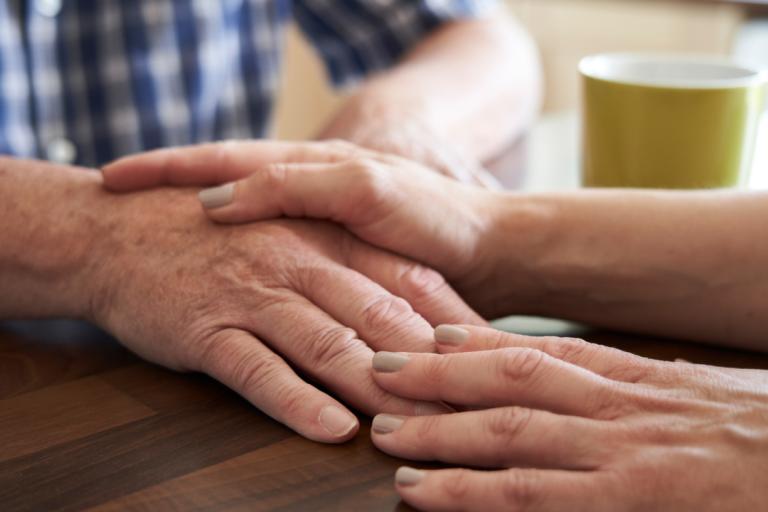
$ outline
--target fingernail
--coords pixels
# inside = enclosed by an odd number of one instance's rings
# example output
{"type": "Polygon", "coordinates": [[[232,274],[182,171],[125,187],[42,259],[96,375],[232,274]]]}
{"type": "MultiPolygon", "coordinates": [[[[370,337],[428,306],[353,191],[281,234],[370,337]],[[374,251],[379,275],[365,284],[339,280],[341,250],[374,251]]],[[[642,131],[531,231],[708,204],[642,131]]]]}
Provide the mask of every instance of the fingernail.
{"type": "Polygon", "coordinates": [[[384,434],[393,432],[401,427],[404,422],[404,418],[403,417],[386,414],[380,414],[375,416],[372,423],[372,429],[375,433],[384,434]]]}
{"type": "Polygon", "coordinates": [[[198,195],[199,199],[205,208],[210,209],[217,208],[228,205],[232,202],[234,195],[235,183],[229,183],[224,185],[212,188],[201,190],[198,195]]]}
{"type": "Polygon", "coordinates": [[[418,484],[425,476],[425,472],[417,469],[405,466],[401,466],[396,472],[395,477],[395,481],[397,485],[410,486],[418,484]]]}
{"type": "Polygon", "coordinates": [[[467,342],[471,334],[465,329],[451,325],[438,325],[434,331],[434,337],[436,342],[448,345],[459,346],[467,342]]]}
{"type": "Polygon", "coordinates": [[[372,362],[373,369],[380,372],[390,373],[399,371],[409,360],[408,356],[403,354],[391,352],[377,352],[374,356],[372,362]]]}
{"type": "Polygon", "coordinates": [[[418,402],[415,407],[415,415],[420,416],[429,416],[433,415],[446,414],[454,412],[454,410],[447,406],[439,403],[431,402],[418,402]]]}
{"type": "Polygon", "coordinates": [[[335,406],[326,406],[321,411],[319,415],[319,420],[323,427],[330,433],[335,436],[341,437],[349,433],[356,427],[357,423],[356,418],[347,412],[335,406]]]}

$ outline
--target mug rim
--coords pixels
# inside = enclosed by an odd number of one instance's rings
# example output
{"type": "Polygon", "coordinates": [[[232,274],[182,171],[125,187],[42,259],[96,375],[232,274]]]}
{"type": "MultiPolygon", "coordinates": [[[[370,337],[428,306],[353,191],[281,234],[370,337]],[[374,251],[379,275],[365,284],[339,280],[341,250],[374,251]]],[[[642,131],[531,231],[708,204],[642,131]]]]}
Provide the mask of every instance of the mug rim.
{"type": "Polygon", "coordinates": [[[585,57],[580,60],[578,68],[582,76],[612,83],[636,86],[670,89],[732,89],[748,87],[768,83],[768,73],[726,57],[696,54],[611,53],[602,53],[585,57]],[[610,73],[596,69],[597,65],[605,62],[612,63],[638,64],[643,63],[679,63],[683,65],[704,65],[739,72],[744,76],[709,78],[660,78],[656,77],[638,78],[632,78],[620,77],[621,73],[610,73]]]}

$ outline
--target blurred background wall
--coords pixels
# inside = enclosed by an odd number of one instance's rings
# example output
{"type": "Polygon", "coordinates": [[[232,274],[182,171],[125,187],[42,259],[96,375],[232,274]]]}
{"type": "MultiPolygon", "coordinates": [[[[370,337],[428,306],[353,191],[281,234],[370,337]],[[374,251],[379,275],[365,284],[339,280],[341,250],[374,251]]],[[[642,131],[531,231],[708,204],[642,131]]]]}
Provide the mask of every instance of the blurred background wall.
{"type": "MultiPolygon", "coordinates": [[[[550,112],[576,108],[578,98],[577,62],[584,55],[606,51],[665,51],[726,54],[732,53],[747,19],[747,8],[728,3],[687,0],[506,0],[508,7],[529,30],[539,45],[546,77],[545,110],[550,112]]],[[[341,95],[332,91],[326,83],[322,66],[296,30],[291,30],[287,42],[287,59],[276,116],[275,133],[278,137],[296,139],[310,138],[339,105],[341,95]]]]}

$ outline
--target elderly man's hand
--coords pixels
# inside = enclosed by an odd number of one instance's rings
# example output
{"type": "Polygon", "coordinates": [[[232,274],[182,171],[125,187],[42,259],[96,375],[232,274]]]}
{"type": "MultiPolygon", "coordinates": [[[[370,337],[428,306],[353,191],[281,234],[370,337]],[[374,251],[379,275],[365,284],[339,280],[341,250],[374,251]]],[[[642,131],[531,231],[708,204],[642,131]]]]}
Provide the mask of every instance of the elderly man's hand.
{"type": "Polygon", "coordinates": [[[273,221],[240,226],[216,226],[200,210],[194,191],[164,189],[128,195],[100,194],[93,208],[98,208],[92,257],[97,263],[89,281],[98,285],[91,299],[91,318],[118,337],[125,345],[143,357],[173,369],[206,372],[233,389],[263,411],[311,439],[336,443],[350,438],[357,431],[357,419],[340,402],[301,379],[292,368],[296,368],[348,404],[367,413],[429,414],[444,409],[442,405],[402,399],[382,391],[372,380],[369,363],[375,350],[433,351],[430,322],[457,321],[482,322],[435,272],[367,245],[333,224],[314,221],[273,221]]]}

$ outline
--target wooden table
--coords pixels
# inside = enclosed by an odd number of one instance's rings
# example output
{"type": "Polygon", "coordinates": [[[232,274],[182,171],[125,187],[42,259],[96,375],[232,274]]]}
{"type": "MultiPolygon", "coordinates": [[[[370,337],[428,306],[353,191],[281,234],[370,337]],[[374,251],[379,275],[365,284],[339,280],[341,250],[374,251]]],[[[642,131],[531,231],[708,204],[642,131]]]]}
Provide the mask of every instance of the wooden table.
{"type": "MultiPolygon", "coordinates": [[[[391,475],[401,462],[375,450],[369,440],[368,419],[355,440],[342,446],[327,446],[305,440],[268,418],[222,386],[204,376],[175,374],[137,359],[112,340],[106,338],[58,343],[0,333],[0,509],[5,511],[100,510],[187,510],[378,511],[409,510],[394,494],[391,475]]],[[[739,367],[768,368],[768,356],[605,332],[579,332],[588,339],[660,359],[684,358],[691,361],[739,367]]]]}
{"type": "MultiPolygon", "coordinates": [[[[403,462],[375,450],[369,440],[369,419],[362,418],[362,428],[355,440],[339,447],[309,442],[260,413],[232,392],[205,376],[177,374],[139,360],[106,335],[83,333],[58,341],[54,335],[18,335],[0,326],[0,511],[104,510],[186,510],[379,511],[408,510],[393,491],[393,471],[403,462]]],[[[768,356],[621,334],[586,330],[578,326],[534,319],[516,318],[501,321],[499,327],[535,334],[570,334],[659,359],[683,358],[689,361],[738,367],[768,368],[768,356]]],[[[532,136],[533,155],[543,135],[551,131],[546,124],[532,136]]],[[[513,156],[496,164],[513,168],[521,162],[513,156]]]]}

